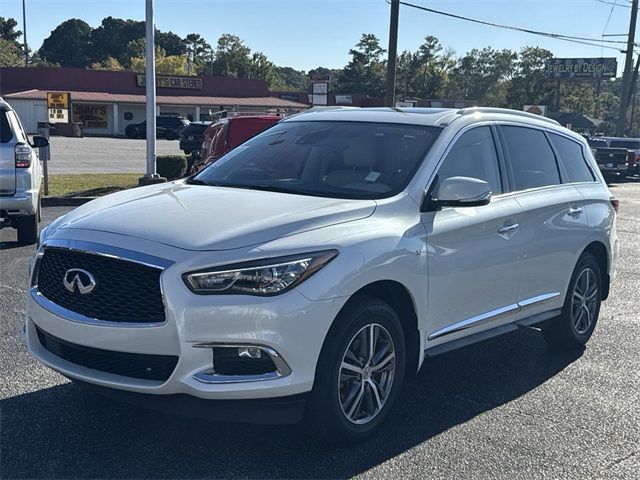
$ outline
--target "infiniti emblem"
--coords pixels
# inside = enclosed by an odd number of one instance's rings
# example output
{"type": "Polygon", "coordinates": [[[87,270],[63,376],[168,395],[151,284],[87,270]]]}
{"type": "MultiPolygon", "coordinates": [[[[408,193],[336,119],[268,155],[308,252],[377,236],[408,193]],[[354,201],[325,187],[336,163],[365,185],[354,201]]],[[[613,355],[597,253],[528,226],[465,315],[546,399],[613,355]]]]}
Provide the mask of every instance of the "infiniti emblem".
{"type": "Polygon", "coordinates": [[[63,278],[63,284],[67,290],[73,293],[76,291],[83,295],[91,293],[95,288],[97,283],[93,275],[88,271],[81,269],[68,269],[63,278]]]}

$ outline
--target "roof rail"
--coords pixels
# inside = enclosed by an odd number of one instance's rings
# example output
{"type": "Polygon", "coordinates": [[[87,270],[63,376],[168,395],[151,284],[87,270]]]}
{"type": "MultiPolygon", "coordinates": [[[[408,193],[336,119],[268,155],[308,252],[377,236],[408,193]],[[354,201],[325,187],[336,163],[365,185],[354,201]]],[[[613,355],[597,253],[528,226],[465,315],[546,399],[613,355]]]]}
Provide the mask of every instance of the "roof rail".
{"type": "Polygon", "coordinates": [[[469,107],[458,110],[457,114],[463,115],[467,115],[475,113],[490,113],[511,115],[525,118],[534,119],[556,125],[561,125],[557,121],[547,117],[527,112],[510,109],[493,107],[469,107]]]}

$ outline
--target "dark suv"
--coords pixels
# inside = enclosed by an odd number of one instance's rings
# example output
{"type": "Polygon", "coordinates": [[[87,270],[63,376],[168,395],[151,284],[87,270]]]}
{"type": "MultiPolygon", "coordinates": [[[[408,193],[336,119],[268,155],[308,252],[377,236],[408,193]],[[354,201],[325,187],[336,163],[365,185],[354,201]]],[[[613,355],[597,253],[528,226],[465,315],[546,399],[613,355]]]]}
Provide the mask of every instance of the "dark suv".
{"type": "Polygon", "coordinates": [[[180,140],[180,149],[187,155],[191,153],[197,154],[199,156],[203,141],[203,136],[205,131],[212,122],[191,122],[189,125],[182,129],[179,136],[180,140]]]}
{"type": "MultiPolygon", "coordinates": [[[[156,116],[156,138],[164,138],[170,140],[174,140],[178,138],[181,130],[190,123],[186,118],[177,116],[156,116]]],[[[126,126],[125,135],[129,138],[146,138],[146,121],[136,124],[130,124],[126,126]]]]}

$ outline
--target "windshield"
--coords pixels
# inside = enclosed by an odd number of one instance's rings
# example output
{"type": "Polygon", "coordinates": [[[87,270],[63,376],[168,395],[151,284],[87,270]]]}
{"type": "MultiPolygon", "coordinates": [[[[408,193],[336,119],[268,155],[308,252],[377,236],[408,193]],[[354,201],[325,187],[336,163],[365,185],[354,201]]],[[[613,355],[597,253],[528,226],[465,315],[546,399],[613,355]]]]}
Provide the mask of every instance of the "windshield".
{"type": "Polygon", "coordinates": [[[234,149],[206,168],[192,180],[193,183],[279,191],[290,193],[341,198],[373,199],[389,197],[402,191],[413,176],[442,128],[427,126],[362,122],[291,121],[278,124],[234,149]]]}

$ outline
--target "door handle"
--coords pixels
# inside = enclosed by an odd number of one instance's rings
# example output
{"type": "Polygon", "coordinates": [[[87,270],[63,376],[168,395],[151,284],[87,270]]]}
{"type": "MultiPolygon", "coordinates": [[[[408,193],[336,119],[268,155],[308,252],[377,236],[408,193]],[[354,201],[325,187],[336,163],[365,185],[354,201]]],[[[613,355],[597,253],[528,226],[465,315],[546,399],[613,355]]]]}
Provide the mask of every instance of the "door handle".
{"type": "Polygon", "coordinates": [[[501,227],[498,231],[498,234],[504,238],[507,239],[511,238],[511,237],[519,228],[519,224],[515,223],[517,224],[513,224],[501,227]]]}
{"type": "Polygon", "coordinates": [[[573,207],[571,206],[567,211],[567,213],[569,216],[576,217],[580,215],[583,211],[583,208],[581,207],[573,207]]]}

